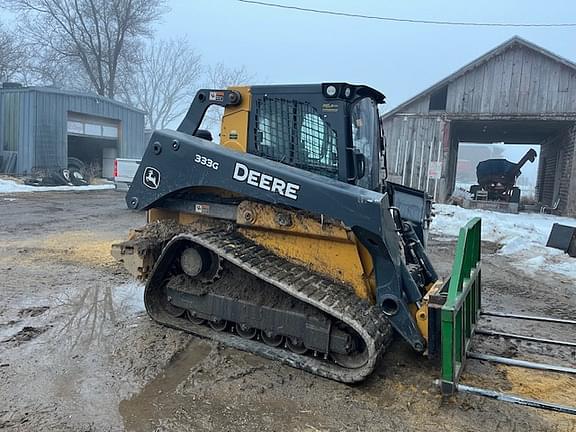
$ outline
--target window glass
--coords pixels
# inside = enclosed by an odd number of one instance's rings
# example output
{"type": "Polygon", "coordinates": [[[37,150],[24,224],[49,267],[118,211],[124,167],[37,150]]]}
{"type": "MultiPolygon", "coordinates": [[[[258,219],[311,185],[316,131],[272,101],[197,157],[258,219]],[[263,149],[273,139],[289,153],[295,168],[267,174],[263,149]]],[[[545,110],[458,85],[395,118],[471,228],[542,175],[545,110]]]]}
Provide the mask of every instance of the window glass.
{"type": "Polygon", "coordinates": [[[304,114],[300,130],[300,137],[301,149],[303,153],[301,159],[309,166],[315,166],[327,169],[331,172],[337,173],[338,160],[337,159],[336,136],[334,132],[328,128],[322,118],[316,114],[308,113],[304,114]]]}
{"type": "Polygon", "coordinates": [[[102,126],[102,135],[105,137],[117,138],[118,136],[118,129],[117,127],[109,126],[102,126]]]}
{"type": "Polygon", "coordinates": [[[85,123],[85,133],[86,135],[90,135],[101,136],[102,134],[101,125],[88,123],[85,123]]]}
{"type": "Polygon", "coordinates": [[[256,114],[256,141],[257,153],[261,156],[331,177],[338,177],[338,159],[336,134],[311,105],[302,102],[279,99],[264,98],[257,103],[256,114]]]}
{"type": "Polygon", "coordinates": [[[78,121],[74,121],[68,120],[67,125],[67,130],[69,133],[82,134],[84,133],[83,123],[78,121]]]}
{"type": "Polygon", "coordinates": [[[374,160],[379,157],[375,150],[378,146],[379,134],[379,125],[378,120],[377,107],[373,99],[369,98],[363,98],[354,104],[351,111],[351,125],[353,146],[359,150],[365,157],[365,175],[358,181],[358,185],[369,188],[371,186],[374,167],[374,160]]]}

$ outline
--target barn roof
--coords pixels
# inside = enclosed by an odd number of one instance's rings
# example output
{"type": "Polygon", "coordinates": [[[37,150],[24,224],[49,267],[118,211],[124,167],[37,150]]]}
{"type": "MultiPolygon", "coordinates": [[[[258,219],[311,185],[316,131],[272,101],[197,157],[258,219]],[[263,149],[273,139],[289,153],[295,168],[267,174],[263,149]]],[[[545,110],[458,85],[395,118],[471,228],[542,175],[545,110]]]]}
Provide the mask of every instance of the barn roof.
{"type": "Polygon", "coordinates": [[[541,47],[518,36],[515,36],[499,45],[473,61],[467,64],[450,75],[394,108],[382,115],[383,119],[389,118],[417,100],[454,81],[465,74],[487,62],[511,48],[521,46],[529,49],[576,71],[576,64],[556,54],[541,47]]]}
{"type": "Polygon", "coordinates": [[[9,87],[3,87],[0,84],[0,92],[8,93],[21,92],[36,92],[77,97],[89,97],[99,102],[107,103],[118,107],[124,109],[142,114],[146,112],[142,110],[117,100],[101,96],[93,92],[85,92],[48,86],[31,86],[9,87]]]}

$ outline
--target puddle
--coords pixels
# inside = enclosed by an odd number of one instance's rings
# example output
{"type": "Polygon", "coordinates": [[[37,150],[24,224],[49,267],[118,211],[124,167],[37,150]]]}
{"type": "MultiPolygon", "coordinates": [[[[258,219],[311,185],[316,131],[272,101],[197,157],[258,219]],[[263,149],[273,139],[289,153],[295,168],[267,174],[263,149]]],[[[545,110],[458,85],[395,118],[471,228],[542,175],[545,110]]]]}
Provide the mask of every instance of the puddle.
{"type": "Polygon", "coordinates": [[[59,330],[59,334],[64,337],[65,343],[71,348],[81,345],[85,347],[93,343],[99,344],[104,342],[113,331],[117,323],[144,311],[143,294],[144,289],[142,283],[130,282],[116,287],[104,286],[90,286],[75,295],[62,295],[57,300],[59,306],[67,310],[67,318],[59,330]]]}
{"type": "Polygon", "coordinates": [[[114,304],[116,308],[128,313],[136,313],[145,311],[144,300],[144,284],[134,281],[113,288],[113,296],[114,304]]]}
{"type": "Polygon", "coordinates": [[[176,354],[163,372],[143,387],[141,391],[129,399],[121,401],[119,405],[119,410],[124,422],[125,430],[130,431],[137,431],[154,430],[154,424],[156,420],[168,417],[174,408],[173,400],[177,386],[187,378],[191,369],[202,362],[210,353],[212,348],[209,344],[201,343],[191,343],[182,351],[176,354]]]}
{"type": "Polygon", "coordinates": [[[21,322],[19,321],[21,320],[11,320],[5,323],[0,323],[0,341],[6,340],[7,339],[13,336],[15,333],[14,327],[21,322]]]}

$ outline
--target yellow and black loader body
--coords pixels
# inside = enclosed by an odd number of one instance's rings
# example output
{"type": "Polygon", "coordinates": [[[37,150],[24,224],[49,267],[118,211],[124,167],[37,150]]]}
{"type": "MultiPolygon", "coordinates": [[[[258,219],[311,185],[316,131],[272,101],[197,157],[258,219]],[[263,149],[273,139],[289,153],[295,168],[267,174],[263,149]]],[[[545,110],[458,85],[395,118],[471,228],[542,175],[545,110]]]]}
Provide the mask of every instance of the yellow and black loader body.
{"type": "Polygon", "coordinates": [[[170,222],[177,226],[156,247],[123,245],[117,255],[128,263],[128,249],[141,259],[132,269],[147,281],[146,307],[153,318],[162,323],[212,338],[232,321],[234,337],[226,342],[339,381],[357,381],[369,375],[379,354],[390,339],[389,323],[418,353],[437,346],[438,329],[428,327],[427,300],[441,284],[424,250],[431,203],[426,193],[382,180],[380,162],[384,147],[377,106],[385,97],[370,87],[340,83],[300,85],[238,87],[225,90],[200,89],[178,130],[160,130],[154,132],[126,199],[129,208],[148,211],[148,224],[170,222]],[[211,141],[210,134],[199,129],[207,109],[214,104],[225,108],[220,133],[220,145],[211,141]],[[253,298],[265,292],[261,303],[225,294],[224,275],[227,271],[234,283],[251,286],[253,298]],[[266,303],[274,289],[298,303],[280,307],[266,303]],[[208,335],[194,325],[209,322],[213,332],[208,335]],[[314,307],[320,315],[305,311],[314,307]],[[278,354],[286,346],[288,353],[278,354]]]}

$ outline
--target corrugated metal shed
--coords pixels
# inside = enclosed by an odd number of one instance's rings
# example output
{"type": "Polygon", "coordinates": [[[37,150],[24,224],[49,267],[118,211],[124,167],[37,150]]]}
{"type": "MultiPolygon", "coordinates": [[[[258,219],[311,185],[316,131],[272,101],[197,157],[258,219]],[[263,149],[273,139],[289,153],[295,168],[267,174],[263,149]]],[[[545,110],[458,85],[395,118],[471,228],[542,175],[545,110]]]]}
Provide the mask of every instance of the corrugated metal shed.
{"type": "Polygon", "coordinates": [[[35,169],[66,167],[68,154],[67,139],[67,123],[70,113],[104,121],[111,121],[118,125],[118,157],[137,158],[141,157],[147,144],[144,139],[144,112],[118,102],[92,94],[88,94],[51,88],[35,87],[25,87],[21,88],[0,88],[0,151],[18,151],[16,174],[26,174],[35,169]]]}
{"type": "MultiPolygon", "coordinates": [[[[538,46],[515,36],[382,116],[383,124],[388,146],[388,168],[392,178],[406,185],[425,189],[439,201],[445,200],[453,191],[457,162],[458,142],[494,142],[504,137],[511,143],[538,143],[552,141],[552,136],[573,137],[567,132],[576,122],[576,65],[538,46]]],[[[542,197],[544,204],[552,205],[559,193],[563,193],[562,209],[576,215],[576,191],[564,192],[568,185],[556,185],[554,194],[546,193],[542,197]]],[[[564,140],[555,154],[568,164],[564,171],[572,172],[571,160],[576,160],[573,143],[564,140]]]]}

